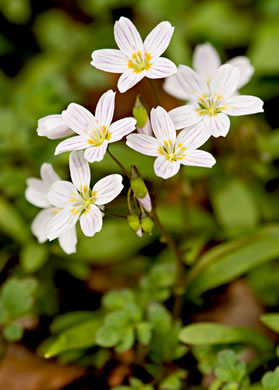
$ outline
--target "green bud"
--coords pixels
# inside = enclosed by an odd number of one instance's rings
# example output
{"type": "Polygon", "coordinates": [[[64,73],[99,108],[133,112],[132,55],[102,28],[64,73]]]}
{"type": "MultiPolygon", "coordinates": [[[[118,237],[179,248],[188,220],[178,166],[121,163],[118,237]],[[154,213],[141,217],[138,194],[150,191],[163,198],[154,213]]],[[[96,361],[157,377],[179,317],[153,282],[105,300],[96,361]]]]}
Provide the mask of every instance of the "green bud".
{"type": "Polygon", "coordinates": [[[136,214],[132,214],[127,217],[128,224],[132,231],[137,232],[140,227],[140,222],[139,218],[136,214]]]}
{"type": "Polygon", "coordinates": [[[152,233],[153,227],[154,227],[154,223],[152,219],[148,216],[144,216],[141,220],[141,226],[143,231],[147,233],[152,233]]]}
{"type": "Polygon", "coordinates": [[[145,125],[147,121],[148,115],[148,113],[141,101],[141,97],[138,95],[134,106],[133,109],[133,115],[134,117],[137,121],[137,126],[141,128],[143,128],[145,125]]]}
{"type": "Polygon", "coordinates": [[[132,166],[131,169],[131,178],[130,183],[133,191],[138,198],[143,198],[145,197],[147,193],[147,189],[145,184],[142,178],[141,178],[137,169],[135,166],[132,166]]]}

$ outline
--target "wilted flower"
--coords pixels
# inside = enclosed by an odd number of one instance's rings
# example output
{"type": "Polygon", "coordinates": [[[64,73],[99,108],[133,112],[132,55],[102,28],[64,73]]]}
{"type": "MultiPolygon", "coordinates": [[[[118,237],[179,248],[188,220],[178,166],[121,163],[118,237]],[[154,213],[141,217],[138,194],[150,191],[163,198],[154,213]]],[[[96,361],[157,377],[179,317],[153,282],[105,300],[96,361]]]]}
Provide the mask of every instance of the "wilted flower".
{"type": "MultiPolygon", "coordinates": [[[[51,164],[44,163],[41,167],[40,173],[42,179],[32,178],[27,179],[27,187],[25,194],[26,199],[32,204],[43,209],[43,210],[39,212],[33,221],[31,227],[32,232],[41,244],[47,240],[46,231],[46,226],[51,219],[59,212],[59,208],[54,207],[48,200],[47,195],[54,183],[61,180],[54,170],[51,164]]],[[[59,237],[59,243],[63,250],[68,254],[74,253],[76,250],[76,246],[77,240],[75,227],[73,227],[59,237]]]]}
{"type": "MultiPolygon", "coordinates": [[[[208,43],[204,43],[196,47],[193,54],[193,68],[204,81],[209,84],[209,83],[214,76],[218,69],[221,65],[221,60],[217,51],[212,45],[208,43]]],[[[238,56],[226,62],[238,68],[240,72],[238,82],[237,89],[239,89],[248,83],[254,72],[254,69],[250,62],[248,58],[244,56],[238,56]]],[[[168,77],[165,81],[163,86],[166,92],[175,97],[182,100],[187,100],[188,96],[185,90],[182,88],[176,73],[175,75],[168,77]]]]}
{"type": "Polygon", "coordinates": [[[122,180],[122,176],[118,174],[109,175],[98,181],[91,191],[90,186],[91,173],[88,162],[84,158],[83,152],[72,152],[70,156],[70,171],[72,182],[66,181],[56,181],[48,194],[48,201],[61,210],[49,222],[46,229],[48,239],[53,240],[74,227],[78,220],[80,220],[80,225],[83,232],[86,236],[94,236],[96,232],[100,231],[102,227],[102,214],[99,207],[108,203],[118,196],[123,188],[122,180]]]}
{"type": "Polygon", "coordinates": [[[187,165],[208,167],[212,167],[216,162],[214,158],[210,153],[196,149],[202,145],[208,138],[203,129],[203,126],[197,126],[190,130],[182,130],[177,137],[174,124],[169,114],[161,107],[151,110],[151,121],[152,127],[155,137],[142,134],[130,134],[127,138],[127,145],[133,149],[143,154],[151,156],[157,157],[154,164],[154,168],[156,175],[166,179],[175,175],[179,170],[180,164],[187,165]]]}
{"type": "Polygon", "coordinates": [[[169,113],[174,123],[176,129],[180,129],[193,126],[200,122],[203,124],[206,133],[215,137],[226,136],[230,127],[230,121],[228,115],[236,116],[252,114],[262,112],[263,101],[257,97],[242,95],[235,95],[239,81],[239,69],[229,64],[224,64],[218,70],[208,85],[197,73],[187,66],[181,65],[179,67],[178,78],[181,86],[190,100],[189,104],[173,109],[169,113]]]}
{"type": "Polygon", "coordinates": [[[55,153],[56,155],[67,151],[81,150],[85,149],[84,156],[89,162],[100,161],[102,160],[109,144],[119,140],[131,132],[135,129],[136,121],[134,118],[130,117],[119,120],[111,124],[113,118],[115,102],[115,92],[109,90],[101,96],[96,107],[95,116],[86,109],[80,105],[72,103],[68,106],[67,110],[63,111],[62,116],[66,123],[77,135],[61,142],[57,147],[55,153]]]}
{"type": "Polygon", "coordinates": [[[169,45],[174,29],[169,22],[162,22],[152,30],[143,42],[141,37],[138,31],[132,22],[128,18],[122,17],[115,23],[114,30],[114,34],[115,40],[120,50],[114,49],[105,49],[97,50],[92,53],[92,60],[91,64],[95,67],[101,70],[114,73],[122,73],[118,81],[118,88],[120,92],[124,92],[131,88],[146,76],[147,77],[153,79],[165,78],[175,73],[177,69],[174,63],[168,59],[160,57],[169,45]]]}

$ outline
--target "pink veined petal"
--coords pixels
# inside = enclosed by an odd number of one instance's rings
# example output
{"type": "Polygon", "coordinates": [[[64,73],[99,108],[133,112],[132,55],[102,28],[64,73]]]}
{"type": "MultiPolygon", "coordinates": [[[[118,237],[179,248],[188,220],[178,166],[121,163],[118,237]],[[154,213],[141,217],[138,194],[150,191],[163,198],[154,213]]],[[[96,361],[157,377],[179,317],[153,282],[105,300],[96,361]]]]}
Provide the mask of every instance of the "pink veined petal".
{"type": "Polygon", "coordinates": [[[229,115],[233,116],[237,116],[253,114],[261,112],[263,112],[263,105],[264,103],[260,98],[252,96],[244,95],[241,95],[237,96],[233,96],[227,99],[225,103],[225,107],[223,110],[223,112],[229,115]]]}
{"type": "Polygon", "coordinates": [[[238,68],[240,72],[238,84],[238,89],[239,89],[249,82],[254,72],[254,67],[252,66],[250,61],[248,57],[242,56],[238,56],[228,61],[227,63],[234,66],[238,68]]]}
{"type": "Polygon", "coordinates": [[[82,199],[78,193],[74,185],[70,182],[61,180],[56,182],[52,185],[51,189],[48,194],[48,200],[50,204],[55,206],[59,208],[71,208],[76,206],[77,205],[82,203],[82,199]]]}
{"type": "Polygon", "coordinates": [[[79,218],[82,208],[71,209],[67,208],[65,209],[61,209],[49,222],[46,227],[46,233],[48,240],[52,241],[53,240],[59,237],[64,234],[72,228],[73,228],[79,218]]]}
{"type": "Polygon", "coordinates": [[[192,105],[183,105],[185,106],[178,107],[168,112],[174,124],[176,130],[195,125],[196,124],[201,121],[201,117],[198,112],[196,106],[192,105]]]}
{"type": "Polygon", "coordinates": [[[154,165],[154,169],[155,173],[158,177],[162,177],[163,179],[167,179],[177,174],[180,168],[180,162],[167,160],[165,156],[160,156],[155,159],[154,165]]]}
{"type": "Polygon", "coordinates": [[[99,232],[102,228],[103,221],[101,212],[97,206],[91,204],[84,212],[81,216],[80,221],[81,228],[85,236],[91,237],[95,235],[95,233],[99,232]]]}
{"type": "Polygon", "coordinates": [[[137,199],[146,211],[151,212],[152,208],[151,198],[150,197],[149,192],[147,192],[144,198],[141,198],[137,197],[137,199]]]}
{"type": "Polygon", "coordinates": [[[223,136],[224,137],[226,136],[229,130],[230,126],[230,121],[227,115],[223,113],[219,113],[219,114],[211,116],[207,115],[203,117],[203,120],[206,128],[208,128],[212,135],[215,137],[223,136]]]}
{"type": "Polygon", "coordinates": [[[187,150],[186,153],[186,157],[184,157],[184,159],[180,161],[181,164],[191,166],[208,167],[212,167],[216,162],[215,158],[209,153],[201,150],[192,150],[187,153],[187,150]]]}
{"type": "Polygon", "coordinates": [[[65,137],[74,134],[73,130],[70,129],[61,115],[57,114],[59,115],[49,115],[42,118],[38,120],[38,124],[37,133],[40,136],[44,136],[50,139],[57,139],[65,137]]]}
{"type": "Polygon", "coordinates": [[[55,151],[55,155],[65,152],[77,150],[82,150],[87,148],[89,144],[88,143],[88,139],[83,136],[75,136],[74,137],[70,137],[70,138],[65,140],[58,144],[55,151]]]}
{"type": "Polygon", "coordinates": [[[119,50],[115,49],[102,49],[96,50],[92,53],[92,60],[91,65],[99,69],[107,72],[116,73],[124,73],[128,68],[128,60],[126,56],[119,50]]]}
{"type": "Polygon", "coordinates": [[[239,69],[229,64],[226,64],[221,66],[215,74],[210,83],[210,89],[212,94],[216,94],[222,97],[231,95],[237,90],[239,81],[239,69]]]}
{"type": "Polygon", "coordinates": [[[203,80],[209,83],[214,75],[217,71],[221,64],[220,58],[215,48],[209,43],[205,43],[197,46],[194,51],[193,58],[193,67],[198,74],[203,78],[203,80]]]}
{"type": "Polygon", "coordinates": [[[137,51],[142,51],[143,47],[143,43],[139,33],[135,26],[129,19],[125,17],[120,17],[119,21],[115,22],[114,29],[114,34],[115,40],[119,48],[122,52],[128,56],[132,54],[137,51]]]}
{"type": "Polygon", "coordinates": [[[145,155],[152,156],[158,156],[158,149],[160,146],[160,144],[157,139],[148,135],[142,134],[131,134],[126,137],[128,138],[127,139],[126,144],[131,148],[136,151],[145,155]]]}
{"type": "Polygon", "coordinates": [[[166,110],[159,106],[157,108],[153,108],[151,111],[151,122],[153,131],[157,139],[162,143],[166,140],[170,140],[174,143],[176,138],[176,133],[175,129],[174,124],[170,116],[167,112],[166,110]]]}
{"type": "Polygon", "coordinates": [[[149,70],[146,71],[146,77],[153,79],[158,79],[168,77],[176,73],[177,72],[177,68],[175,64],[171,61],[169,59],[162,57],[160,57],[150,61],[152,64],[149,70]]]}
{"type": "Polygon", "coordinates": [[[139,126],[136,127],[139,134],[143,134],[147,135],[152,136],[153,134],[150,121],[149,118],[150,117],[147,117],[146,124],[145,123],[144,127],[140,128],[139,126]]]}
{"type": "Polygon", "coordinates": [[[49,188],[42,180],[35,178],[30,178],[28,179],[27,180],[27,188],[25,191],[25,197],[29,203],[30,203],[35,206],[42,208],[46,208],[51,206],[47,198],[47,193],[49,189],[49,188]]]}
{"type": "Polygon", "coordinates": [[[86,135],[94,129],[98,128],[98,125],[92,113],[87,110],[87,109],[80,105],[75,103],[71,103],[66,110],[62,112],[63,119],[64,119],[68,126],[78,134],[81,135],[86,135]]]}
{"type": "Polygon", "coordinates": [[[117,85],[120,92],[123,93],[130,89],[144,78],[146,74],[146,72],[144,69],[142,72],[138,73],[135,72],[131,69],[129,69],[129,70],[122,74],[119,79],[117,85]]]}
{"type": "Polygon", "coordinates": [[[77,236],[76,231],[76,227],[74,226],[60,236],[59,237],[58,239],[60,247],[64,250],[65,253],[69,255],[76,252],[77,236]]]}
{"type": "Polygon", "coordinates": [[[186,155],[188,150],[193,150],[198,148],[204,144],[209,138],[211,134],[210,133],[205,127],[203,122],[200,122],[200,123],[194,126],[189,129],[182,130],[177,136],[176,145],[182,144],[186,149],[186,155]]]}
{"type": "Polygon", "coordinates": [[[45,163],[41,165],[40,173],[42,180],[49,188],[50,190],[51,185],[56,181],[61,180],[60,178],[55,171],[50,163],[45,163]]]}
{"type": "Polygon", "coordinates": [[[97,146],[93,146],[86,149],[84,153],[84,156],[87,161],[91,163],[103,160],[105,154],[107,149],[108,143],[108,142],[106,139],[101,145],[97,146]]]}
{"type": "Polygon", "coordinates": [[[57,209],[55,208],[50,207],[40,211],[35,217],[31,225],[31,230],[33,234],[37,239],[39,243],[43,243],[47,240],[46,231],[46,226],[49,222],[55,215],[57,209]]]}
{"type": "Polygon", "coordinates": [[[187,100],[187,95],[182,87],[178,79],[177,74],[175,74],[169,77],[164,81],[163,88],[168,94],[178,99],[183,100],[187,100]]]}
{"type": "Polygon", "coordinates": [[[69,162],[71,178],[73,183],[74,184],[78,191],[87,193],[86,192],[89,190],[91,174],[88,162],[84,157],[84,153],[82,152],[72,152],[70,155],[69,162]]]}
{"type": "Polygon", "coordinates": [[[205,95],[209,95],[209,89],[205,81],[194,71],[189,67],[184,65],[179,65],[177,73],[177,77],[182,89],[183,89],[190,100],[197,100],[200,96],[205,95]]]}
{"type": "Polygon", "coordinates": [[[94,186],[92,190],[93,193],[96,193],[96,199],[95,204],[98,205],[102,205],[106,204],[110,202],[115,198],[117,197],[124,187],[122,183],[123,179],[121,175],[117,174],[112,174],[103,178],[97,182],[94,186]]]}
{"type": "Polygon", "coordinates": [[[109,90],[102,95],[98,102],[96,107],[95,116],[96,120],[98,120],[100,125],[108,127],[111,124],[114,113],[115,101],[115,94],[116,93],[111,90],[109,90]]]}
{"type": "Polygon", "coordinates": [[[144,41],[144,47],[145,51],[150,53],[152,57],[160,57],[162,53],[166,50],[169,44],[172,37],[174,30],[174,28],[169,22],[166,21],[159,23],[148,35],[144,41]]]}
{"type": "Polygon", "coordinates": [[[124,118],[119,120],[115,122],[110,126],[109,131],[111,133],[111,137],[109,141],[109,143],[111,143],[117,141],[121,139],[126,135],[130,133],[135,130],[136,126],[136,122],[135,118],[129,117],[128,118],[124,118]]]}

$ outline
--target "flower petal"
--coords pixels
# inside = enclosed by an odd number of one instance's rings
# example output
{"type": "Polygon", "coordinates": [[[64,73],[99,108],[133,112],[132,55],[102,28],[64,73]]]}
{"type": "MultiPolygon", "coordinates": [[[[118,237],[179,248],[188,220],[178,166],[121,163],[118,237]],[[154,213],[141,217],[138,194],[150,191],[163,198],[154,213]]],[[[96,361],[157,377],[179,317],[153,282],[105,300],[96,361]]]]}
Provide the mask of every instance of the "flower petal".
{"type": "Polygon", "coordinates": [[[70,209],[66,208],[59,211],[49,222],[46,227],[46,232],[47,238],[51,241],[59,237],[74,227],[79,217],[81,210],[81,208],[77,209],[73,208],[74,209],[70,209]]]}
{"type": "Polygon", "coordinates": [[[99,50],[95,50],[92,54],[92,60],[91,65],[98,69],[108,72],[115,73],[121,73],[125,72],[128,68],[128,60],[126,56],[119,50],[115,49],[101,49],[99,50]]]}
{"type": "Polygon", "coordinates": [[[31,230],[34,235],[37,239],[39,243],[43,243],[47,240],[46,231],[46,227],[49,222],[56,214],[56,208],[49,207],[40,211],[35,217],[31,225],[31,230]]]}
{"type": "Polygon", "coordinates": [[[211,134],[206,129],[203,122],[200,122],[200,123],[194,126],[189,129],[182,130],[177,136],[176,145],[182,144],[188,150],[193,150],[198,148],[204,144],[209,138],[211,134]]]}
{"type": "Polygon", "coordinates": [[[88,162],[84,157],[84,153],[82,152],[72,152],[70,155],[69,162],[71,178],[73,183],[78,190],[78,191],[87,193],[86,192],[89,190],[91,174],[88,162]]]}
{"type": "Polygon", "coordinates": [[[209,94],[209,89],[205,81],[194,71],[189,67],[184,65],[179,65],[177,73],[177,77],[182,89],[183,89],[190,100],[197,100],[200,96],[209,94]]]}
{"type": "Polygon", "coordinates": [[[81,216],[80,221],[81,228],[85,236],[91,237],[93,236],[102,229],[103,220],[101,212],[97,206],[91,204],[84,212],[81,216]]]}
{"type": "Polygon", "coordinates": [[[61,180],[60,178],[54,170],[51,164],[49,163],[45,163],[41,165],[40,173],[42,180],[44,183],[46,185],[50,188],[55,181],[61,180]]]}
{"type": "Polygon", "coordinates": [[[111,133],[111,137],[109,141],[109,143],[117,141],[121,139],[126,135],[130,133],[135,130],[136,126],[136,119],[131,117],[127,117],[129,118],[124,118],[119,120],[115,122],[110,126],[109,131],[111,133]]]}
{"type": "Polygon", "coordinates": [[[132,69],[129,69],[129,70],[122,74],[119,79],[117,85],[120,92],[123,93],[127,91],[127,90],[131,88],[143,79],[146,74],[146,71],[144,70],[139,73],[134,72],[132,69]]]}
{"type": "Polygon", "coordinates": [[[170,140],[174,142],[176,138],[176,133],[174,125],[172,120],[170,116],[165,109],[159,106],[157,108],[153,108],[151,111],[151,122],[153,131],[157,139],[162,143],[166,140],[170,140]]]}
{"type": "Polygon", "coordinates": [[[76,227],[74,226],[60,236],[58,237],[59,244],[66,254],[70,255],[71,254],[76,252],[77,236],[76,231],[76,227]]]}
{"type": "Polygon", "coordinates": [[[250,59],[249,61],[248,57],[242,56],[238,56],[228,61],[227,63],[232,65],[238,68],[240,72],[238,84],[238,89],[239,89],[249,82],[254,72],[254,68],[251,64],[250,59]]]}
{"type": "Polygon", "coordinates": [[[154,163],[154,170],[156,175],[165,179],[169,178],[175,175],[176,175],[180,168],[180,162],[167,160],[165,156],[160,156],[158,157],[157,157],[154,163]]]}
{"type": "Polygon", "coordinates": [[[204,121],[205,127],[209,129],[209,130],[215,138],[216,137],[223,136],[224,138],[227,134],[229,130],[230,126],[230,121],[227,115],[223,113],[219,113],[219,114],[211,116],[204,116],[204,121]]]}
{"type": "Polygon", "coordinates": [[[172,37],[174,30],[174,28],[169,22],[166,21],[159,23],[148,35],[144,41],[144,48],[146,52],[150,53],[152,57],[160,57],[162,53],[166,50],[169,44],[172,37]]]}
{"type": "Polygon", "coordinates": [[[158,149],[160,146],[160,144],[157,139],[148,135],[142,134],[129,134],[127,138],[126,144],[131,148],[136,151],[145,155],[152,156],[158,156],[158,149]]]}
{"type": "Polygon", "coordinates": [[[210,89],[212,94],[216,94],[222,97],[231,95],[236,91],[238,87],[239,77],[239,69],[231,65],[227,64],[221,66],[215,74],[210,83],[210,89]]]}
{"type": "Polygon", "coordinates": [[[70,129],[61,115],[57,114],[59,115],[49,115],[42,118],[38,120],[38,124],[37,133],[40,136],[44,136],[50,139],[57,139],[65,137],[74,134],[73,130],[70,129]]]}
{"type": "Polygon", "coordinates": [[[98,125],[92,113],[87,110],[87,109],[80,105],[75,103],[71,103],[66,110],[62,112],[63,119],[64,119],[68,126],[78,134],[81,135],[86,135],[94,129],[98,128],[98,125]]]}
{"type": "Polygon", "coordinates": [[[89,144],[88,143],[88,139],[84,138],[86,137],[79,136],[75,136],[73,137],[69,137],[71,138],[65,140],[58,144],[55,151],[55,155],[57,155],[64,152],[79,150],[82,150],[87,148],[89,144]]]}
{"type": "Polygon", "coordinates": [[[148,116],[145,124],[141,129],[139,126],[136,127],[139,134],[143,134],[147,135],[152,136],[153,134],[150,121],[149,117],[148,116]]]}
{"type": "Polygon", "coordinates": [[[128,56],[130,56],[135,52],[142,51],[143,47],[143,43],[140,35],[134,24],[126,17],[122,17],[114,24],[114,34],[115,40],[119,48],[122,52],[128,56]]]}
{"type": "Polygon", "coordinates": [[[237,116],[253,114],[261,112],[263,112],[263,105],[264,103],[260,98],[252,96],[244,95],[240,95],[238,96],[233,96],[227,99],[225,105],[225,109],[222,111],[225,113],[232,116],[237,116]]]}
{"type": "Polygon", "coordinates": [[[49,191],[49,187],[41,180],[36,178],[30,178],[28,179],[27,180],[27,188],[25,192],[25,198],[26,198],[28,202],[35,206],[42,208],[50,207],[51,206],[47,198],[47,192],[49,191]]]}
{"type": "Polygon", "coordinates": [[[176,130],[191,126],[196,124],[201,121],[201,117],[198,112],[195,106],[193,105],[183,105],[185,106],[178,107],[168,112],[174,124],[176,130]]]}
{"type": "Polygon", "coordinates": [[[121,175],[117,174],[112,174],[103,178],[96,183],[93,188],[92,191],[96,197],[95,205],[102,205],[106,204],[110,202],[115,198],[117,197],[124,187],[122,183],[123,179],[121,175]]]}
{"type": "Polygon", "coordinates": [[[61,180],[54,183],[49,192],[47,197],[49,202],[53,205],[59,208],[71,208],[78,204],[82,203],[82,199],[78,193],[75,187],[71,182],[61,180]]]}
{"type": "Polygon", "coordinates": [[[212,167],[216,162],[215,158],[209,153],[201,150],[193,150],[189,152],[188,152],[184,158],[184,159],[180,161],[181,164],[186,165],[192,166],[207,167],[212,167]]]}
{"type": "Polygon", "coordinates": [[[153,79],[158,79],[168,77],[176,73],[177,72],[177,68],[175,64],[171,61],[168,59],[163,57],[159,57],[154,60],[150,61],[152,62],[150,69],[146,71],[146,77],[153,79]]]}
{"type": "Polygon", "coordinates": [[[97,104],[95,114],[95,118],[99,121],[102,126],[106,126],[107,128],[111,124],[114,112],[115,102],[115,94],[116,93],[111,90],[109,90],[102,95],[97,104]]]}
{"type": "Polygon", "coordinates": [[[102,144],[98,146],[94,146],[90,147],[85,150],[84,155],[85,159],[91,163],[96,161],[100,161],[103,160],[105,154],[107,149],[108,143],[108,142],[106,139],[102,144]]]}
{"type": "Polygon", "coordinates": [[[183,88],[182,88],[177,76],[177,74],[175,74],[169,77],[164,81],[163,88],[168,94],[180,100],[187,100],[188,97],[186,93],[183,88]]]}
{"type": "Polygon", "coordinates": [[[137,197],[137,199],[142,206],[146,211],[151,212],[152,208],[152,204],[151,199],[148,191],[145,196],[143,197],[145,198],[141,198],[137,197]]]}
{"type": "Polygon", "coordinates": [[[203,80],[209,83],[212,78],[217,71],[221,64],[220,58],[215,48],[209,43],[205,43],[197,46],[194,51],[193,58],[193,67],[197,73],[201,76],[203,80]]]}

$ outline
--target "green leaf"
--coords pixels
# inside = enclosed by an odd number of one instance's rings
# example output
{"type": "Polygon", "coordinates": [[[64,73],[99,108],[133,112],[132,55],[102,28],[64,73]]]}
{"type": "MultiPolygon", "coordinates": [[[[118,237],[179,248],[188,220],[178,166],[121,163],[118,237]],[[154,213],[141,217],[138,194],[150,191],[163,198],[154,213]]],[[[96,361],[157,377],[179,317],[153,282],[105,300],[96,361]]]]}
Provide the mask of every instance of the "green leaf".
{"type": "Polygon", "coordinates": [[[102,302],[104,307],[109,310],[122,310],[127,304],[135,301],[135,297],[132,291],[128,289],[122,289],[124,290],[115,291],[117,290],[110,291],[104,296],[102,302]]]}
{"type": "Polygon", "coordinates": [[[137,338],[140,343],[144,345],[148,345],[151,339],[151,334],[152,336],[151,329],[151,325],[147,322],[144,322],[137,324],[136,329],[137,334],[137,338]]]}
{"type": "Polygon", "coordinates": [[[121,332],[122,334],[120,338],[120,340],[116,347],[116,351],[119,352],[123,352],[129,349],[133,346],[135,338],[135,334],[134,329],[133,327],[128,327],[121,332]]]}
{"type": "Polygon", "coordinates": [[[279,367],[277,367],[274,372],[269,372],[264,375],[262,379],[262,383],[264,387],[265,390],[278,390],[279,386],[279,367]]]}
{"type": "Polygon", "coordinates": [[[263,229],[246,237],[222,244],[210,250],[204,255],[200,259],[196,266],[192,268],[188,275],[188,286],[186,292],[186,296],[190,299],[197,297],[206,291],[228,282],[246,273],[259,265],[272,260],[279,256],[279,228],[277,224],[263,229]]]}
{"type": "Polygon", "coordinates": [[[23,246],[20,256],[20,261],[23,268],[26,273],[32,273],[38,271],[44,264],[47,261],[48,257],[48,251],[47,247],[34,241],[30,241],[23,246]]]}
{"type": "Polygon", "coordinates": [[[115,346],[119,341],[120,336],[118,330],[112,327],[107,326],[103,326],[103,327],[99,329],[96,336],[96,340],[97,344],[103,347],[109,348],[115,346]]]}
{"type": "Polygon", "coordinates": [[[130,324],[130,319],[128,314],[127,312],[123,310],[124,311],[119,311],[107,314],[105,318],[105,326],[118,329],[121,329],[125,327],[130,324]]]}
{"type": "Polygon", "coordinates": [[[98,314],[88,311],[77,311],[75,312],[71,312],[59,315],[53,320],[50,326],[50,330],[52,334],[60,333],[61,332],[82,322],[84,322],[88,320],[96,318],[98,314]]]}
{"type": "Polygon", "coordinates": [[[165,378],[160,384],[159,389],[162,390],[180,390],[181,388],[181,381],[186,375],[186,371],[182,369],[179,369],[170,375],[165,378]]]}
{"type": "Polygon", "coordinates": [[[187,326],[182,329],[179,335],[179,340],[184,343],[192,345],[203,345],[226,344],[232,344],[239,343],[250,344],[254,346],[260,350],[271,350],[272,352],[273,347],[272,343],[264,336],[252,329],[236,327],[232,327],[221,324],[206,322],[201,323],[197,323],[193,324],[187,326]]]}
{"type": "Polygon", "coordinates": [[[268,327],[274,331],[278,333],[279,333],[279,313],[267,313],[269,314],[265,314],[260,317],[261,321],[268,327]]]}
{"type": "Polygon", "coordinates": [[[237,356],[233,351],[229,350],[224,350],[218,354],[218,360],[215,372],[216,377],[220,379],[225,382],[236,382],[240,384],[244,378],[246,374],[246,366],[244,362],[237,360],[237,356]]]}
{"type": "Polygon", "coordinates": [[[4,328],[3,333],[4,338],[8,341],[14,342],[18,341],[22,338],[24,331],[24,329],[19,325],[15,323],[11,323],[11,324],[4,328]]]}
{"type": "Polygon", "coordinates": [[[171,316],[167,309],[162,305],[158,303],[151,303],[148,309],[148,318],[154,330],[159,333],[167,333],[171,326],[171,316]]]}

